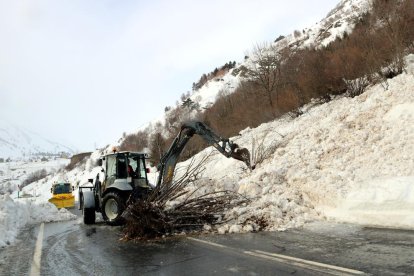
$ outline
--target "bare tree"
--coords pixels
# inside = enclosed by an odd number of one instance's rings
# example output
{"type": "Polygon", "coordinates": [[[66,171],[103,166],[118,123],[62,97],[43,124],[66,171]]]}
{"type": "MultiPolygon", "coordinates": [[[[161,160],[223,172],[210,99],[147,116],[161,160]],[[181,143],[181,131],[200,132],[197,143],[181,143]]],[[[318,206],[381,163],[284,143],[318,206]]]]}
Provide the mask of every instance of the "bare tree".
{"type": "Polygon", "coordinates": [[[124,239],[149,239],[184,231],[197,231],[203,228],[204,225],[212,225],[226,222],[222,219],[226,209],[248,202],[248,199],[234,192],[226,190],[209,192],[196,196],[197,188],[188,189],[188,186],[198,180],[204,170],[207,161],[211,155],[207,155],[197,162],[193,158],[190,163],[170,185],[163,185],[157,186],[147,198],[133,202],[129,206],[123,215],[127,222],[124,232],[124,239]]]}
{"type": "MultiPolygon", "coordinates": [[[[266,44],[260,45],[256,45],[253,50],[253,54],[251,55],[251,59],[253,63],[253,67],[248,72],[248,79],[253,82],[260,86],[263,90],[271,109],[272,115],[275,118],[275,111],[276,107],[273,99],[273,95],[277,93],[277,89],[281,83],[281,71],[282,55],[276,48],[265,43],[266,44]]],[[[276,105],[278,100],[276,97],[276,105]]]]}
{"type": "Polygon", "coordinates": [[[150,147],[151,157],[150,161],[154,164],[158,164],[161,158],[165,151],[166,145],[166,140],[160,132],[157,132],[151,136],[150,143],[150,147]]]}
{"type": "Polygon", "coordinates": [[[133,134],[125,134],[122,141],[120,145],[120,150],[135,151],[140,151],[147,147],[148,145],[148,139],[149,133],[148,135],[148,130],[143,130],[145,131],[138,131],[137,133],[133,134]]]}

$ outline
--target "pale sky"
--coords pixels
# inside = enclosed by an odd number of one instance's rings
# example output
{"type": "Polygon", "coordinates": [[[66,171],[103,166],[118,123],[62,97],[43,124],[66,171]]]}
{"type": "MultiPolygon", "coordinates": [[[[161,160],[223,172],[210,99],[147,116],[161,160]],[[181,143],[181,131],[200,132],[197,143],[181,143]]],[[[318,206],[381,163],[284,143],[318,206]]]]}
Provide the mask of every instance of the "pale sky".
{"type": "Polygon", "coordinates": [[[207,73],[229,61],[243,62],[244,55],[257,44],[274,41],[279,35],[285,35],[312,25],[321,20],[340,0],[211,0],[207,1],[201,0],[147,0],[0,0],[0,119],[25,127],[40,134],[46,138],[74,147],[78,150],[93,150],[95,146],[100,147],[115,141],[125,132],[131,132],[162,114],[165,106],[174,106],[181,94],[191,90],[192,83],[197,81],[203,73],[207,73]]]}

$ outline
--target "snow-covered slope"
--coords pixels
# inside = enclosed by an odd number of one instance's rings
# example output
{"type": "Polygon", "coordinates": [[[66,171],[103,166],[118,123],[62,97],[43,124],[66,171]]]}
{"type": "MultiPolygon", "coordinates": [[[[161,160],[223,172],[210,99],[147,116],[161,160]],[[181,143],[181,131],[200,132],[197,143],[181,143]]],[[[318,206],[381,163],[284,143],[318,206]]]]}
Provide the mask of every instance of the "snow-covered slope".
{"type": "Polygon", "coordinates": [[[74,153],[73,149],[56,142],[51,141],[45,138],[40,135],[20,127],[11,124],[5,121],[0,120],[0,157],[5,159],[9,158],[14,159],[28,158],[41,153],[47,154],[70,153],[74,153]]]}
{"type": "Polygon", "coordinates": [[[0,194],[4,194],[8,192],[12,192],[17,191],[18,185],[20,185],[29,177],[39,171],[44,170],[45,174],[54,174],[60,170],[69,163],[69,159],[57,158],[51,158],[51,160],[45,161],[35,160],[37,161],[15,161],[0,163],[0,194]]]}
{"type": "Polygon", "coordinates": [[[304,29],[301,33],[291,34],[277,43],[281,45],[288,45],[292,48],[299,47],[312,47],[316,48],[326,46],[338,37],[343,37],[343,33],[351,33],[358,18],[365,13],[371,8],[372,0],[342,0],[325,18],[308,29],[304,29]]]}
{"type": "MultiPolygon", "coordinates": [[[[389,89],[385,90],[381,84],[376,85],[360,96],[353,98],[342,97],[310,109],[303,115],[295,119],[287,117],[264,124],[255,129],[247,129],[241,132],[241,136],[233,138],[239,145],[251,148],[253,143],[268,148],[276,147],[275,152],[271,154],[251,173],[243,169],[243,164],[216,153],[207,165],[203,180],[194,186],[205,185],[198,192],[203,193],[210,190],[230,189],[245,194],[253,200],[246,206],[229,211],[228,216],[234,218],[233,222],[223,226],[218,232],[230,232],[249,231],[258,227],[258,221],[267,221],[266,231],[299,226],[309,220],[327,218],[343,222],[350,222],[372,225],[408,228],[414,229],[414,64],[414,54],[407,58],[408,72],[388,81],[389,89]]],[[[195,157],[200,158],[213,149],[209,148],[195,157]]]]}

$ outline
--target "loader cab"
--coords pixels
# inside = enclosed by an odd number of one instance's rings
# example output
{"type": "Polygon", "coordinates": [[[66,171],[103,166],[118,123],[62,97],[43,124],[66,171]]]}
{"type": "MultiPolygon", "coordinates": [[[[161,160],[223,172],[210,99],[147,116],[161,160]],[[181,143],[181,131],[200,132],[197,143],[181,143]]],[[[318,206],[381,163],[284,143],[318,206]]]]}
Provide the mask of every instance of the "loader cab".
{"type": "Polygon", "coordinates": [[[147,154],[134,152],[116,152],[101,157],[98,161],[98,166],[101,167],[101,172],[93,179],[88,180],[94,185],[83,186],[79,188],[79,207],[83,212],[85,224],[91,224],[95,223],[95,212],[101,212],[105,222],[110,225],[121,225],[124,221],[122,214],[127,206],[127,202],[130,198],[139,199],[143,198],[149,194],[152,190],[148,182],[146,164],[147,154]]]}
{"type": "Polygon", "coordinates": [[[73,189],[73,188],[70,183],[56,183],[52,185],[51,191],[53,195],[65,194],[69,194],[72,193],[73,189]]]}
{"type": "Polygon", "coordinates": [[[134,187],[147,187],[148,185],[147,175],[146,162],[145,162],[149,155],[143,153],[125,152],[118,152],[116,153],[107,155],[103,157],[103,166],[105,173],[105,187],[108,188],[114,186],[122,190],[128,190],[134,187]],[[125,185],[130,186],[125,189],[125,185]]]}

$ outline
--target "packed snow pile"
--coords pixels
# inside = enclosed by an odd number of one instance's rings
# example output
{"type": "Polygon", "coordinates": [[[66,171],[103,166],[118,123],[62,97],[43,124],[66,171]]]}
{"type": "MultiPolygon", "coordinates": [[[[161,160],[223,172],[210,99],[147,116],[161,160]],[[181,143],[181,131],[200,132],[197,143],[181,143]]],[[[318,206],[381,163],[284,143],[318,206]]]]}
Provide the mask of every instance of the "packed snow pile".
{"type": "Polygon", "coordinates": [[[378,178],[365,182],[359,183],[355,188],[354,186],[344,198],[339,200],[338,205],[338,209],[326,212],[329,215],[343,221],[379,226],[399,227],[404,228],[414,228],[414,176],[407,176],[403,177],[392,177],[378,178]]]}
{"type": "MultiPolygon", "coordinates": [[[[241,146],[254,145],[257,152],[272,151],[251,173],[239,162],[215,153],[207,165],[202,179],[193,185],[198,193],[226,189],[237,191],[253,199],[249,205],[229,210],[226,217],[234,219],[217,230],[222,233],[250,231],[259,229],[276,230],[300,226],[310,220],[324,217],[343,222],[350,222],[371,225],[414,228],[414,77],[411,72],[413,68],[411,64],[407,69],[408,74],[404,74],[389,80],[387,90],[380,84],[373,86],[363,94],[354,98],[340,97],[329,102],[306,110],[305,114],[295,119],[287,117],[262,125],[255,129],[247,129],[241,132],[241,136],[232,139],[241,146]]],[[[200,158],[213,149],[209,148],[194,158],[200,158]]],[[[407,58],[408,65],[413,59],[412,55],[407,58]]],[[[180,165],[185,166],[188,162],[180,165]]]]}
{"type": "Polygon", "coordinates": [[[42,222],[46,222],[68,220],[76,218],[77,217],[65,209],[58,210],[54,205],[47,202],[39,204],[34,202],[29,199],[22,199],[18,201],[13,200],[9,195],[0,195],[0,247],[7,245],[14,241],[18,234],[21,228],[28,224],[34,224],[42,222]]]}
{"type": "Polygon", "coordinates": [[[52,204],[47,201],[51,196],[50,190],[53,182],[63,177],[60,169],[69,163],[68,159],[57,159],[43,162],[37,161],[38,162],[21,161],[2,163],[0,165],[0,247],[7,245],[13,242],[23,227],[28,224],[34,224],[42,222],[46,222],[68,220],[76,218],[73,214],[64,209],[59,210],[52,204]],[[40,170],[44,170],[49,175],[45,178],[28,185],[19,191],[18,187],[28,176],[40,170]]]}

